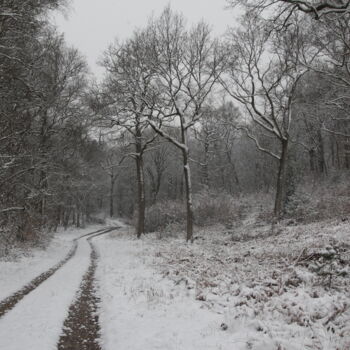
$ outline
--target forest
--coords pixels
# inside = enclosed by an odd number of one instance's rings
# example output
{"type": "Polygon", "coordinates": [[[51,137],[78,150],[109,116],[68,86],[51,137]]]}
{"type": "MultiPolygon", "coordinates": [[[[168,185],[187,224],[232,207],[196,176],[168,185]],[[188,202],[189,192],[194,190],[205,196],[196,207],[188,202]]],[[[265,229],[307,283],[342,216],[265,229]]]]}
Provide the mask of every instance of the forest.
{"type": "Polygon", "coordinates": [[[230,1],[229,6],[244,5],[244,13],[236,27],[230,28],[222,39],[213,37],[209,25],[203,22],[188,26],[184,17],[167,7],[159,18],[150,18],[148,25],[123,42],[113,42],[104,52],[100,63],[107,73],[99,84],[88,73],[88,67],[81,54],[66,44],[64,38],[46,19],[47,13],[64,5],[58,1],[3,1],[1,7],[1,132],[0,203],[1,238],[7,242],[33,240],[42,232],[70,225],[80,226],[97,219],[101,213],[128,219],[134,225],[137,236],[176,224],[186,228],[187,240],[193,240],[193,226],[217,221],[232,226],[250,211],[257,211],[268,223],[286,218],[298,221],[313,221],[336,215],[346,220],[350,206],[347,179],[350,164],[349,117],[349,18],[344,1],[334,1],[335,5],[313,6],[307,1],[248,2],[230,1]]]}
{"type": "MultiPolygon", "coordinates": [[[[53,338],[60,349],[101,349],[94,341],[107,331],[106,349],[157,349],[231,349],[233,339],[238,349],[283,350],[309,349],[346,350],[350,349],[349,268],[350,170],[350,1],[248,0],[226,0],[226,8],[239,14],[224,35],[216,36],[208,22],[188,23],[185,15],[166,5],[160,14],[150,16],[145,26],[137,28],[125,41],[117,38],[101,53],[99,63],[104,72],[102,79],[94,76],[83,54],[70,45],[51,20],[53,12],[66,11],[69,0],[0,0],[0,340],[0,348],[18,350],[15,334],[11,337],[18,300],[25,301],[43,286],[67,267],[67,288],[73,295],[85,270],[82,287],[91,298],[86,305],[78,299],[78,307],[62,315],[58,330],[66,317],[80,315],[79,307],[88,308],[93,316],[99,308],[92,282],[95,275],[102,292],[101,326],[92,320],[85,335],[73,317],[65,326],[77,332],[79,346],[69,347],[68,335],[47,338],[47,350],[53,338]],[[152,313],[156,304],[179,298],[179,286],[201,304],[200,308],[182,299],[179,308],[188,319],[170,321],[152,313]],[[7,262],[34,253],[30,276],[41,275],[15,294],[10,295],[23,284],[21,272],[7,262]],[[147,335],[139,314],[146,315],[161,331],[147,335]],[[123,327],[115,313],[120,306],[126,333],[122,343],[111,327],[123,327]],[[140,332],[140,344],[127,345],[134,337],[128,333],[134,327],[140,332]],[[133,303],[143,294],[147,308],[140,310],[133,303]],[[88,339],[98,347],[84,348],[79,341],[88,339]],[[212,334],[205,320],[220,324],[212,334]],[[96,240],[96,247],[90,239],[108,233],[110,238],[96,240]],[[69,272],[68,267],[81,255],[83,259],[69,272]],[[53,265],[63,251],[69,254],[57,265],[53,265]],[[167,331],[180,325],[184,328],[167,336],[167,331]],[[185,328],[194,331],[187,337],[182,337],[185,328]],[[203,313],[215,310],[215,317],[203,313]],[[151,339],[160,341],[145,347],[151,339]],[[175,283],[170,288],[164,278],[175,283]],[[139,312],[136,317],[127,307],[139,312]],[[120,279],[126,285],[118,289],[120,279]]],[[[40,336],[27,338],[24,332],[22,345],[41,340],[40,336]]],[[[41,343],[35,343],[27,349],[45,349],[41,343]]],[[[51,297],[57,288],[52,279],[51,297]]],[[[167,315],[176,315],[176,311],[167,309],[167,315]]]]}

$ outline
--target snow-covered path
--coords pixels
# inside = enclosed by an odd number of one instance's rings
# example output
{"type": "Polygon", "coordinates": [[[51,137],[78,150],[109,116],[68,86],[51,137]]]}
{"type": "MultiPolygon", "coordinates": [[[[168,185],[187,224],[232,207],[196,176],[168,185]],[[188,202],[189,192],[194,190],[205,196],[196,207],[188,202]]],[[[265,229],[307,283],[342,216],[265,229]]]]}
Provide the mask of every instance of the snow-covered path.
{"type": "Polygon", "coordinates": [[[86,239],[80,239],[78,245],[77,252],[73,258],[46,281],[29,294],[21,301],[17,304],[15,308],[9,312],[0,319],[0,348],[8,350],[20,350],[25,349],[32,350],[43,349],[48,350],[57,348],[57,343],[62,330],[62,326],[64,321],[67,316],[69,307],[73,300],[81,282],[81,278],[88,268],[90,261],[90,248],[86,239]]]}
{"type": "MultiPolygon", "coordinates": [[[[200,303],[195,302],[191,293],[165,279],[151,267],[154,254],[144,242],[135,240],[130,234],[123,238],[125,230],[116,230],[110,235],[92,234],[97,253],[96,259],[91,261],[91,248],[88,241],[91,236],[81,237],[78,241],[77,251],[73,257],[50,277],[22,299],[15,307],[0,318],[0,349],[13,350],[51,350],[63,347],[64,334],[69,337],[75,329],[79,329],[84,322],[80,319],[76,320],[77,310],[74,306],[79,304],[81,292],[85,290],[82,283],[91,267],[91,263],[96,260],[96,275],[94,273],[98,294],[101,299],[99,314],[101,337],[99,343],[103,350],[174,349],[189,350],[200,349],[231,349],[233,343],[220,328],[222,317],[200,307],[200,303]],[[68,323],[70,330],[66,333],[64,327],[68,323]],[[75,322],[71,325],[72,309],[75,322]]],[[[67,346],[71,350],[79,350],[74,347],[67,346]]],[[[78,336],[84,334],[77,330],[78,336]]],[[[75,235],[70,240],[79,237],[75,235]]]]}
{"type": "MultiPolygon", "coordinates": [[[[89,307],[94,297],[94,273],[96,265],[97,256],[91,240],[119,228],[118,222],[111,222],[109,226],[75,230],[58,234],[47,249],[45,253],[40,251],[34,251],[32,256],[20,259],[15,264],[20,276],[26,277],[21,280],[15,274],[11,274],[11,263],[1,262],[0,267],[5,267],[0,275],[3,279],[0,286],[6,298],[0,301],[0,342],[0,349],[13,350],[47,350],[67,347],[57,343],[63,336],[68,337],[68,344],[70,344],[72,331],[85,325],[87,319],[95,323],[98,330],[98,320],[95,316],[94,311],[97,306],[94,301],[94,308],[89,307]],[[88,307],[84,307],[85,319],[76,318],[70,331],[65,330],[66,323],[75,305],[80,302],[82,295],[85,299],[88,294],[88,307]],[[71,247],[70,252],[64,259],[59,259],[69,246],[71,247]],[[53,256],[48,260],[46,252],[54,252],[53,256]],[[86,288],[86,276],[89,276],[90,285],[86,288]],[[18,289],[9,295],[10,289],[14,290],[16,285],[18,289]],[[55,265],[48,266],[49,262],[55,265]],[[10,267],[7,272],[6,266],[10,267]]],[[[73,341],[74,347],[67,346],[72,350],[77,349],[81,350],[86,347],[77,346],[73,341]]],[[[98,340],[98,332],[94,337],[98,340]]],[[[98,343],[95,349],[100,349],[98,343]]]]}
{"type": "Polygon", "coordinates": [[[0,301],[6,298],[17,291],[33,279],[52,267],[67,255],[72,244],[71,241],[60,239],[54,239],[46,250],[37,250],[33,251],[31,256],[22,257],[15,261],[0,261],[0,301]]]}
{"type": "Polygon", "coordinates": [[[36,249],[32,250],[30,255],[23,255],[23,252],[18,252],[19,257],[15,260],[0,260],[0,302],[19,290],[35,278],[49,269],[53,267],[67,255],[72,246],[72,242],[74,239],[97,230],[101,228],[101,226],[89,226],[88,228],[80,229],[72,229],[65,231],[58,232],[56,236],[51,242],[49,246],[45,249],[36,249]]]}

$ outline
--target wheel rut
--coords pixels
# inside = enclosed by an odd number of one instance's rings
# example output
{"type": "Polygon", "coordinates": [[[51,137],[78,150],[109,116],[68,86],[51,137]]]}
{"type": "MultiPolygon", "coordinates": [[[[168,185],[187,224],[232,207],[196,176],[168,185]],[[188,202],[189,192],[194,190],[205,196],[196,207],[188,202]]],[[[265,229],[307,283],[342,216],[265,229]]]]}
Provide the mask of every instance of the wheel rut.
{"type": "Polygon", "coordinates": [[[0,318],[13,308],[15,307],[17,303],[23,299],[24,297],[35,289],[42,283],[50,277],[59,269],[64,265],[75,255],[78,244],[75,240],[72,247],[64,259],[48,270],[38,276],[31,281],[26,285],[16,292],[2,301],[0,303],[0,318]]]}
{"type": "Polygon", "coordinates": [[[75,255],[78,245],[78,240],[82,238],[87,236],[94,237],[111,231],[116,228],[115,227],[106,229],[106,228],[91,232],[78,238],[74,240],[71,248],[67,255],[53,267],[39,275],[19,290],[13,294],[1,301],[0,302],[0,318],[16,306],[16,304],[50,277],[63,266],[75,255]]]}
{"type": "Polygon", "coordinates": [[[100,341],[100,329],[98,312],[97,312],[99,300],[96,294],[96,289],[94,281],[94,278],[97,265],[97,252],[91,240],[100,235],[112,231],[112,230],[98,234],[88,238],[91,250],[90,257],[91,261],[88,270],[84,276],[75,302],[70,306],[68,314],[63,326],[63,333],[60,338],[58,344],[58,350],[101,350],[100,341]]]}

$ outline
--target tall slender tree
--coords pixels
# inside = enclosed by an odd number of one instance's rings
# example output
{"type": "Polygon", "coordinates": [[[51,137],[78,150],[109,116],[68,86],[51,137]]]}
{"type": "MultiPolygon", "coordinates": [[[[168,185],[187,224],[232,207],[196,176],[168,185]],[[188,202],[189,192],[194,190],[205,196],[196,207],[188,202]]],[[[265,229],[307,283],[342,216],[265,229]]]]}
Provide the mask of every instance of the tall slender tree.
{"type": "Polygon", "coordinates": [[[287,173],[288,150],[290,139],[290,132],[293,119],[293,107],[296,101],[296,94],[298,83],[308,69],[298,63],[298,56],[304,48],[304,43],[298,22],[288,30],[275,36],[269,29],[265,27],[265,22],[252,15],[248,12],[242,24],[243,28],[231,34],[231,41],[232,59],[229,71],[229,80],[222,80],[223,86],[230,95],[244,107],[258,133],[249,130],[249,123],[245,128],[247,136],[253,140],[259,150],[268,154],[278,161],[278,168],[274,214],[278,219],[283,213],[283,206],[285,194],[285,185],[287,173]],[[276,147],[264,147],[262,138],[264,132],[273,137],[277,142],[276,147]]]}
{"type": "Polygon", "coordinates": [[[189,137],[191,129],[202,117],[204,107],[214,89],[214,87],[223,71],[225,63],[225,55],[218,41],[211,38],[209,26],[203,22],[196,25],[190,30],[186,29],[183,17],[173,12],[168,6],[159,18],[151,23],[149,29],[152,51],[152,58],[150,62],[153,68],[154,76],[152,81],[153,93],[146,98],[148,106],[155,111],[149,119],[150,126],[160,135],[176,146],[182,154],[186,193],[187,223],[187,241],[193,241],[193,206],[190,161],[189,137]],[[176,137],[167,132],[167,128],[179,127],[179,136],[176,137]]]}
{"type": "Polygon", "coordinates": [[[110,46],[104,56],[102,64],[106,69],[108,73],[107,77],[104,83],[105,101],[108,106],[105,110],[104,118],[110,121],[110,126],[127,132],[129,143],[135,148],[127,155],[135,159],[137,178],[137,202],[138,204],[136,234],[139,239],[145,230],[145,210],[146,206],[145,185],[144,162],[144,154],[147,150],[149,146],[156,138],[157,134],[149,131],[147,116],[152,114],[152,108],[145,102],[145,98],[150,90],[153,72],[151,66],[148,62],[149,50],[146,32],[136,32],[133,37],[122,44],[117,44],[110,46]]]}

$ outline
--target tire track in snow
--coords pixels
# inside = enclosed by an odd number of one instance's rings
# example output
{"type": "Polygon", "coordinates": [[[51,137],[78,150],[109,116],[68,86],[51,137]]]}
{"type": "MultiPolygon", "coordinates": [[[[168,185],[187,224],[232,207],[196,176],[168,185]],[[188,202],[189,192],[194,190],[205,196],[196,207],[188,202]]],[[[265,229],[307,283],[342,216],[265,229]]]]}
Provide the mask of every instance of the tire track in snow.
{"type": "Polygon", "coordinates": [[[77,240],[94,234],[98,235],[109,232],[115,227],[106,229],[106,228],[95,231],[82,236],[77,239],[73,240],[73,245],[68,253],[65,258],[64,258],[54,266],[48,270],[44,272],[35,278],[19,290],[13,294],[1,301],[0,302],[0,318],[6,314],[9,311],[15,307],[18,302],[22,300],[22,299],[50,277],[63,266],[75,255],[78,245],[77,240]]]}
{"type": "Polygon", "coordinates": [[[17,303],[36,288],[42,283],[50,277],[67,262],[75,255],[77,248],[77,241],[74,241],[72,247],[66,257],[58,263],[53,267],[41,274],[35,278],[22,288],[18,291],[6,298],[0,302],[0,318],[9,311],[16,306],[17,303]]]}
{"type": "Polygon", "coordinates": [[[96,237],[118,228],[118,227],[102,232],[88,238],[91,250],[90,257],[90,265],[88,271],[84,276],[75,302],[70,306],[68,316],[63,325],[63,333],[60,338],[58,344],[58,350],[101,350],[100,341],[100,330],[99,317],[97,311],[97,307],[99,300],[96,294],[94,278],[97,265],[97,252],[91,240],[96,237]]]}

